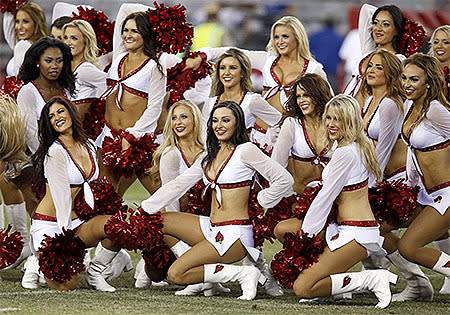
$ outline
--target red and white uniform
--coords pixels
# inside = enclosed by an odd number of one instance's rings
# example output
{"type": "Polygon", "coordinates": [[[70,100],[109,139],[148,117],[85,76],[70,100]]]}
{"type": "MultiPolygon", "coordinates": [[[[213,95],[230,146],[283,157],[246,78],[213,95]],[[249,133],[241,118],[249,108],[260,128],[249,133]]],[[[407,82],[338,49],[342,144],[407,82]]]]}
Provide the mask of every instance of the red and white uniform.
{"type": "Polygon", "coordinates": [[[71,97],[71,101],[76,105],[78,104],[89,103],[93,101],[101,95],[106,89],[106,73],[97,68],[94,64],[84,61],[76,67],[74,71],[75,81],[75,94],[71,97]]]}

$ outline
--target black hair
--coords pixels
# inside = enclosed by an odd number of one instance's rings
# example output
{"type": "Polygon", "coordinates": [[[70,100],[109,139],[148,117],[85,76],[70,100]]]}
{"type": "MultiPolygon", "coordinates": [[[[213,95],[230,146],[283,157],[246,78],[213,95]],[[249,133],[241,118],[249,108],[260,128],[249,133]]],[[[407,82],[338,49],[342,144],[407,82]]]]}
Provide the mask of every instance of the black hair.
{"type": "Polygon", "coordinates": [[[54,27],[58,29],[62,29],[64,25],[68,24],[68,23],[72,22],[72,17],[68,16],[62,16],[54,20],[50,27],[50,32],[53,27],[54,27]]]}
{"type": "Polygon", "coordinates": [[[393,20],[395,29],[397,31],[392,40],[392,43],[393,47],[397,53],[401,53],[400,44],[400,40],[403,35],[404,31],[404,28],[405,20],[403,16],[402,12],[400,8],[394,5],[385,5],[380,7],[376,10],[372,16],[372,23],[374,23],[376,16],[377,18],[378,13],[382,11],[386,11],[389,12],[393,20]]]}

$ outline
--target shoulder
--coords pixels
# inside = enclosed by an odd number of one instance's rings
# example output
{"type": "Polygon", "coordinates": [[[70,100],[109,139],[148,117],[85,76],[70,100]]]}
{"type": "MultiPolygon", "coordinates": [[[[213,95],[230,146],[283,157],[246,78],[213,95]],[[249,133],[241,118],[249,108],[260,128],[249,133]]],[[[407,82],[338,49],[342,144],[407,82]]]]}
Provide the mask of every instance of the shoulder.
{"type": "Polygon", "coordinates": [[[50,146],[47,155],[50,158],[56,158],[61,159],[61,158],[65,159],[66,155],[66,153],[64,149],[60,143],[56,141],[50,146]]]}
{"type": "Polygon", "coordinates": [[[355,161],[358,157],[358,148],[357,144],[353,142],[347,145],[341,147],[337,147],[332,154],[332,158],[336,161],[340,161],[344,163],[350,163],[350,164],[355,161]]]}
{"type": "Polygon", "coordinates": [[[282,128],[295,128],[296,125],[301,126],[301,121],[298,119],[294,117],[288,117],[283,121],[282,128]]]}
{"type": "Polygon", "coordinates": [[[426,115],[428,117],[438,117],[444,115],[446,116],[450,114],[449,110],[445,108],[443,104],[441,104],[438,100],[434,100],[430,102],[430,106],[428,111],[426,115]]]}
{"type": "Polygon", "coordinates": [[[24,51],[28,50],[29,46],[30,48],[32,44],[27,40],[21,40],[17,42],[14,49],[17,50],[26,50],[24,51]]]}
{"type": "Polygon", "coordinates": [[[249,141],[241,144],[236,147],[236,151],[240,154],[241,158],[247,156],[248,154],[252,155],[255,154],[259,154],[259,153],[263,154],[261,150],[253,143],[249,141]]]}
{"type": "Polygon", "coordinates": [[[380,108],[393,109],[399,109],[399,105],[392,99],[388,97],[385,97],[380,103],[380,108]]]}
{"type": "Polygon", "coordinates": [[[30,82],[21,87],[18,93],[18,98],[25,95],[35,94],[39,92],[37,90],[33,83],[30,82]]]}

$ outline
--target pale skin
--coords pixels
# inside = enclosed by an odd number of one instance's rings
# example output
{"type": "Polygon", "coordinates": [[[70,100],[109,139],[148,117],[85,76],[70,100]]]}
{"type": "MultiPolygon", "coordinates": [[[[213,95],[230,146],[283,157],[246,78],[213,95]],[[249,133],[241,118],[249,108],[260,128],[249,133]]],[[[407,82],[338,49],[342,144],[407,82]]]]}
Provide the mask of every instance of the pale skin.
{"type": "MultiPolygon", "coordinates": [[[[63,142],[73,157],[84,171],[88,175],[94,166],[91,162],[87,148],[75,140],[72,135],[72,120],[65,106],[59,103],[54,103],[49,110],[49,120],[54,129],[60,134],[58,138],[63,142]]],[[[104,247],[114,251],[120,250],[114,246],[106,237],[104,230],[104,226],[110,217],[109,215],[101,215],[93,218],[80,225],[76,233],[87,247],[95,247],[100,240],[104,247]]],[[[56,217],[56,210],[48,184],[46,184],[46,192],[44,197],[39,204],[36,210],[37,213],[52,217],[56,217]]],[[[62,283],[45,279],[50,287],[60,291],[73,290],[77,285],[77,278],[75,275],[71,280],[62,283]]],[[[73,204],[75,197],[81,189],[80,187],[71,188],[72,204],[73,204]]],[[[76,214],[72,210],[72,219],[76,218],[76,214]]]]}
{"type": "MultiPolygon", "coordinates": [[[[407,259],[426,267],[431,268],[435,265],[440,256],[441,252],[433,248],[424,247],[432,241],[448,236],[448,230],[450,226],[450,213],[447,208],[445,215],[440,215],[432,206],[425,206],[415,219],[411,223],[409,227],[398,243],[398,247],[402,255],[407,259]]],[[[427,94],[427,78],[424,70],[413,64],[408,64],[404,69],[402,76],[402,82],[407,94],[407,98],[414,101],[412,112],[403,126],[403,131],[408,137],[414,129],[414,123],[419,116],[425,98],[427,94]]],[[[426,152],[415,151],[418,163],[423,173],[423,179],[425,187],[429,189],[443,183],[450,181],[450,177],[449,173],[441,170],[448,170],[450,166],[450,146],[437,150],[426,152]]]]}
{"type": "MultiPolygon", "coordinates": [[[[191,214],[176,212],[167,212],[163,214],[163,233],[172,236],[189,244],[192,248],[181,256],[173,263],[168,272],[168,278],[175,283],[184,285],[195,283],[199,283],[204,281],[204,264],[217,263],[233,263],[239,261],[246,255],[246,250],[238,239],[223,256],[220,256],[214,247],[205,238],[201,230],[198,216],[191,214]],[[182,226],[178,222],[183,222],[182,226]]],[[[248,219],[248,209],[249,187],[239,187],[237,188],[222,190],[222,206],[219,208],[215,198],[215,191],[213,191],[210,220],[215,223],[233,220],[248,219]]],[[[212,128],[221,145],[221,147],[216,157],[210,164],[206,172],[210,178],[214,178],[222,165],[232,152],[234,146],[230,143],[230,139],[235,129],[236,119],[230,109],[226,108],[220,108],[214,111],[212,128]]]]}
{"type": "MultiPolygon", "coordinates": [[[[317,110],[315,102],[312,98],[308,91],[300,86],[296,86],[297,103],[304,115],[304,122],[306,127],[306,131],[313,145],[316,152],[321,152],[327,145],[323,136],[326,131],[322,124],[321,113],[317,110]]],[[[301,161],[290,158],[288,163],[288,169],[293,177],[294,179],[294,191],[300,195],[305,189],[305,184],[320,177],[323,169],[321,165],[314,166],[309,162],[301,161]]],[[[291,218],[282,221],[277,224],[274,230],[274,233],[277,239],[282,243],[284,242],[284,237],[285,233],[295,233],[301,229],[302,221],[296,218],[291,218]]]]}
{"type": "Polygon", "coordinates": [[[445,31],[441,30],[440,30],[435,33],[434,39],[433,37],[432,42],[432,49],[436,57],[440,62],[443,68],[444,67],[450,67],[450,40],[449,36],[445,31]]]}
{"type": "MultiPolygon", "coordinates": [[[[328,247],[325,247],[325,251],[319,256],[318,261],[309,268],[303,271],[295,281],[293,288],[296,295],[302,298],[310,298],[324,296],[330,296],[332,287],[330,275],[344,272],[363,259],[367,257],[367,250],[354,240],[349,243],[331,252],[328,247]]],[[[346,220],[358,221],[375,220],[368,200],[368,186],[363,187],[363,188],[351,191],[344,191],[340,193],[336,200],[338,207],[337,222],[348,221],[346,220]]],[[[330,108],[326,115],[326,125],[329,139],[334,140],[338,140],[338,147],[345,144],[341,140],[343,135],[342,124],[339,118],[335,115],[333,110],[330,108]]]]}

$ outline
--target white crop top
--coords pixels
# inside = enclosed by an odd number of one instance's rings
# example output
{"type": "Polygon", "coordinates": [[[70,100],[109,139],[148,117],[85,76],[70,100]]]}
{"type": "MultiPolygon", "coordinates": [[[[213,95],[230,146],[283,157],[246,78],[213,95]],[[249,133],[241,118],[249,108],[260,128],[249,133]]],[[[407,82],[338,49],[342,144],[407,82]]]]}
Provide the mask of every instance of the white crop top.
{"type": "Polygon", "coordinates": [[[313,165],[320,165],[324,166],[329,161],[330,153],[325,147],[321,152],[318,153],[310,140],[305,127],[303,119],[300,122],[297,118],[291,117],[287,117],[284,121],[272,154],[272,158],[284,167],[287,167],[289,156],[297,160],[309,162],[313,165]]]}
{"type": "Polygon", "coordinates": [[[70,98],[74,104],[80,104],[84,103],[91,102],[96,98],[102,94],[106,89],[106,73],[97,68],[96,66],[89,62],[85,61],[76,67],[74,71],[75,79],[75,94],[70,98]]]}
{"type": "Polygon", "coordinates": [[[369,173],[361,158],[358,146],[355,142],[345,146],[336,148],[329,162],[325,167],[322,173],[323,186],[316,197],[313,201],[304,219],[302,230],[310,235],[317,235],[324,227],[328,216],[331,210],[333,203],[342,191],[347,191],[359,189],[367,185],[369,173]]]}
{"type": "MultiPolygon", "coordinates": [[[[19,90],[17,98],[17,105],[21,111],[22,115],[26,122],[26,133],[27,145],[31,152],[31,153],[35,153],[39,145],[38,132],[38,121],[39,121],[42,109],[48,100],[45,99],[42,93],[37,85],[32,81],[25,85],[19,90]]],[[[69,97],[69,91],[64,89],[63,92],[64,97],[69,97]]]]}
{"type": "MultiPolygon", "coordinates": [[[[252,179],[253,175],[258,172],[269,181],[270,186],[260,191],[256,197],[261,206],[268,208],[275,206],[283,197],[290,197],[293,193],[293,178],[283,167],[268,157],[254,144],[248,142],[238,146],[228,160],[223,166],[223,170],[219,172],[214,182],[218,184],[213,189],[217,191],[225,187],[220,187],[220,185],[232,185],[241,183],[252,179]]],[[[187,190],[200,180],[205,175],[201,163],[206,153],[203,153],[190,168],[175,179],[164,185],[148,199],[142,202],[142,208],[147,212],[152,213],[165,207],[185,194],[187,190]]],[[[207,180],[206,175],[204,179],[207,184],[214,180],[208,179],[207,180]]],[[[221,194],[216,197],[220,200],[221,194]]]]}
{"type": "Polygon", "coordinates": [[[56,211],[57,222],[60,229],[69,227],[71,221],[72,201],[71,188],[82,185],[84,193],[85,199],[89,206],[94,207],[94,201],[92,191],[88,183],[98,177],[99,172],[96,155],[95,146],[92,140],[89,140],[89,147],[88,151],[91,163],[91,169],[88,175],[72,156],[63,143],[57,140],[50,147],[47,155],[44,160],[44,175],[47,180],[56,211]]]}

